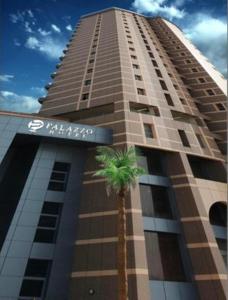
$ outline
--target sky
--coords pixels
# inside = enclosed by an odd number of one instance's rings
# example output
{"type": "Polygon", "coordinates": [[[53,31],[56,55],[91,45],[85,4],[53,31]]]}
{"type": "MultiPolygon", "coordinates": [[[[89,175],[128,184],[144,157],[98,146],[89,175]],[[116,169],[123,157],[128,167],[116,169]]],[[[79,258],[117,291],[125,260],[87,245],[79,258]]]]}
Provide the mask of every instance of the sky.
{"type": "Polygon", "coordinates": [[[38,112],[40,107],[37,98],[46,95],[45,85],[51,81],[50,74],[56,71],[55,67],[58,62],[63,50],[71,35],[72,31],[82,15],[113,6],[130,10],[149,16],[161,16],[166,18],[178,25],[192,42],[225,77],[227,77],[227,67],[226,55],[227,51],[226,32],[227,28],[226,19],[226,0],[220,0],[126,0],[54,0],[0,0],[0,104],[0,110],[30,113],[38,112]]]}

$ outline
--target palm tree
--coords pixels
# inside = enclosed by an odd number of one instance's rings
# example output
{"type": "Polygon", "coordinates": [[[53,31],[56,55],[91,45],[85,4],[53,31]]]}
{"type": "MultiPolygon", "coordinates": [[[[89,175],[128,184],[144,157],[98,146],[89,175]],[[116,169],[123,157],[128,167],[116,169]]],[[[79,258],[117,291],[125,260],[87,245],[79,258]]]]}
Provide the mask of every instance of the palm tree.
{"type": "Polygon", "coordinates": [[[100,165],[101,169],[95,172],[94,176],[100,176],[106,178],[106,183],[107,191],[113,190],[116,193],[118,202],[118,243],[117,256],[118,282],[119,300],[127,300],[128,298],[127,264],[126,231],[126,220],[125,201],[127,193],[130,187],[135,185],[137,178],[141,175],[145,174],[145,170],[136,166],[137,158],[134,147],[129,147],[128,149],[120,150],[115,150],[109,147],[104,147],[100,146],[102,147],[98,147],[98,154],[95,159],[102,165],[100,165]]]}

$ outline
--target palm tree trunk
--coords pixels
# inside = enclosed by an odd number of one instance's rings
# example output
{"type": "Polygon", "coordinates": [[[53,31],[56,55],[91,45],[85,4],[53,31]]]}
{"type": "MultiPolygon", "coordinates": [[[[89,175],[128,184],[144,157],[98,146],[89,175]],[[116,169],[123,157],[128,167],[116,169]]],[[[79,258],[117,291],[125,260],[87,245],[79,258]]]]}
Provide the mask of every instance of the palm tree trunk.
{"type": "Polygon", "coordinates": [[[118,256],[117,258],[118,272],[118,299],[121,300],[127,300],[128,298],[128,290],[127,269],[127,258],[126,237],[126,220],[125,203],[126,189],[122,188],[119,193],[118,196],[118,248],[117,252],[118,256]]]}

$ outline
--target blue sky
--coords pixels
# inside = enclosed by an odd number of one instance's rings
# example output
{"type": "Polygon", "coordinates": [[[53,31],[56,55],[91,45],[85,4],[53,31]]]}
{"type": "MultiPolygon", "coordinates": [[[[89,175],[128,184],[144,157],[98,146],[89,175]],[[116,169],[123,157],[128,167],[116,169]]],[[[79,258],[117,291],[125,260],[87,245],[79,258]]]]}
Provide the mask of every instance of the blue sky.
{"type": "Polygon", "coordinates": [[[50,74],[55,71],[55,66],[58,62],[64,48],[72,33],[72,30],[78,21],[81,15],[102,9],[114,6],[131,10],[150,16],[154,16],[158,15],[166,17],[181,27],[188,37],[216,67],[226,77],[226,1],[204,0],[126,0],[118,1],[108,0],[90,1],[72,0],[16,0],[12,1],[6,0],[2,0],[0,5],[0,26],[1,32],[0,55],[0,110],[6,110],[22,112],[36,112],[40,109],[37,99],[45,94],[44,86],[51,81],[50,74]]]}

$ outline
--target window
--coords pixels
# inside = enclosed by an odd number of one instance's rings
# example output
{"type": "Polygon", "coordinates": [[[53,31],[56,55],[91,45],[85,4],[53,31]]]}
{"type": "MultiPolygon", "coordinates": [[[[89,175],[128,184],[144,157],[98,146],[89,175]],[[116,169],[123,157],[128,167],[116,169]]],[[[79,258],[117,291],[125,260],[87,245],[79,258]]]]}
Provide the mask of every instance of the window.
{"type": "Polygon", "coordinates": [[[132,65],[134,69],[139,69],[139,65],[135,64],[132,65]]]}
{"type": "Polygon", "coordinates": [[[193,62],[191,60],[188,60],[184,61],[188,64],[193,62]]]}
{"type": "Polygon", "coordinates": [[[225,203],[219,202],[215,202],[211,207],[209,211],[209,216],[210,224],[213,225],[219,226],[226,227],[227,221],[227,206],[225,203]]]}
{"type": "Polygon", "coordinates": [[[149,56],[152,58],[154,58],[154,56],[152,52],[148,52],[149,56]]]}
{"type": "Polygon", "coordinates": [[[89,93],[84,93],[86,94],[82,94],[81,100],[88,100],[89,98],[89,93]]]}
{"type": "Polygon", "coordinates": [[[155,106],[150,106],[143,104],[135,102],[130,102],[129,104],[130,110],[131,112],[135,112],[140,113],[152,115],[156,116],[160,116],[160,114],[158,108],[155,106]]]}
{"type": "Polygon", "coordinates": [[[128,41],[129,44],[133,44],[133,42],[132,41],[128,41]]]}
{"type": "Polygon", "coordinates": [[[140,184],[140,195],[141,199],[142,209],[143,216],[161,218],[172,219],[172,212],[171,210],[169,196],[167,187],[148,185],[140,184]]]}
{"type": "Polygon", "coordinates": [[[216,106],[218,110],[223,111],[227,110],[226,109],[224,105],[225,104],[219,103],[215,103],[216,106]]]}
{"type": "Polygon", "coordinates": [[[199,143],[201,147],[201,148],[205,148],[205,145],[203,139],[201,135],[196,133],[196,136],[199,143]]]}
{"type": "Polygon", "coordinates": [[[155,69],[157,76],[162,78],[162,74],[161,74],[160,70],[156,69],[155,69]]]}
{"type": "Polygon", "coordinates": [[[151,50],[150,46],[147,46],[146,44],[146,48],[147,50],[151,50]]]}
{"type": "Polygon", "coordinates": [[[207,81],[203,78],[198,78],[198,81],[201,83],[205,83],[207,81]]]}
{"type": "Polygon", "coordinates": [[[129,35],[127,35],[127,38],[133,38],[129,35]]]}
{"type": "Polygon", "coordinates": [[[41,227],[46,227],[55,228],[57,220],[56,217],[50,216],[41,216],[39,220],[38,226],[41,227]]]}
{"type": "Polygon", "coordinates": [[[89,69],[88,68],[87,73],[92,73],[93,71],[93,69],[89,69]]]}
{"type": "Polygon", "coordinates": [[[228,183],[227,182],[226,171],[224,166],[222,162],[209,159],[204,159],[200,157],[189,155],[188,154],[188,158],[194,177],[209,180],[228,183]]]}
{"type": "Polygon", "coordinates": [[[182,53],[179,54],[182,56],[186,56],[186,54],[182,52],[182,53]]]}
{"type": "Polygon", "coordinates": [[[55,215],[59,215],[61,211],[62,204],[60,203],[55,202],[51,202],[45,201],[42,208],[42,212],[40,213],[44,214],[55,215]]]}
{"type": "Polygon", "coordinates": [[[65,191],[67,183],[69,171],[70,169],[70,165],[69,163],[55,162],[52,172],[48,187],[48,190],[61,191],[65,191]]]}
{"type": "Polygon", "coordinates": [[[151,124],[143,124],[144,126],[144,131],[146,138],[154,138],[153,125],[151,124]]]}
{"type": "Polygon", "coordinates": [[[143,40],[145,44],[148,44],[148,41],[144,39],[145,40],[143,40]]]}
{"type": "Polygon", "coordinates": [[[195,68],[190,69],[193,71],[191,72],[197,72],[199,71],[195,68]]]}
{"type": "Polygon", "coordinates": [[[165,82],[162,80],[159,81],[161,86],[163,90],[168,90],[168,89],[165,82]]]}
{"type": "Polygon", "coordinates": [[[179,98],[180,102],[184,105],[186,105],[186,103],[185,99],[181,98],[179,98]]]}
{"type": "Polygon", "coordinates": [[[37,229],[36,232],[34,240],[34,242],[45,243],[53,243],[54,241],[55,235],[55,231],[53,230],[41,229],[37,229]]]}
{"type": "Polygon", "coordinates": [[[137,59],[138,58],[134,55],[131,55],[132,60],[133,59],[137,59]]]}
{"type": "Polygon", "coordinates": [[[85,80],[84,85],[86,85],[86,86],[91,84],[91,80],[89,79],[90,80],[85,80]]]}
{"type": "Polygon", "coordinates": [[[94,59],[90,59],[89,62],[90,63],[94,63],[95,60],[94,59]]]}
{"type": "Polygon", "coordinates": [[[186,281],[182,260],[178,239],[178,234],[145,231],[145,239],[147,259],[149,272],[149,280],[175,281],[186,281]]]}
{"type": "Polygon", "coordinates": [[[214,95],[215,95],[214,91],[210,89],[206,90],[207,94],[211,96],[214,95]]]}
{"type": "Polygon", "coordinates": [[[138,95],[146,95],[146,93],[144,89],[138,88],[137,87],[137,91],[138,95]]]}
{"type": "Polygon", "coordinates": [[[35,297],[42,297],[43,299],[45,292],[45,286],[47,285],[47,281],[51,266],[51,260],[35,259],[29,259],[26,268],[20,292],[20,297],[30,297],[35,300],[35,297]]]}
{"type": "Polygon", "coordinates": [[[142,148],[137,148],[138,153],[139,152],[138,156],[139,158],[138,162],[139,166],[143,167],[146,171],[147,172],[152,175],[165,176],[166,176],[166,152],[164,151],[154,150],[150,149],[150,150],[142,148]]]}
{"type": "Polygon", "coordinates": [[[179,135],[181,139],[183,146],[188,147],[190,147],[189,140],[188,142],[187,136],[184,130],[178,130],[179,135]]]}
{"type": "Polygon", "coordinates": [[[25,280],[27,279],[23,280],[22,285],[20,292],[20,296],[25,297],[41,297],[42,295],[42,293],[44,282],[43,280],[25,280]]]}
{"type": "Polygon", "coordinates": [[[177,90],[179,90],[179,86],[175,84],[173,84],[174,88],[177,90]]]}
{"type": "Polygon", "coordinates": [[[173,100],[172,99],[170,95],[170,94],[165,93],[164,95],[166,99],[168,105],[170,106],[174,106],[173,100]]]}
{"type": "Polygon", "coordinates": [[[25,274],[24,276],[31,277],[46,277],[48,273],[51,261],[50,260],[34,259],[29,259],[26,267],[25,274]]]}
{"type": "Polygon", "coordinates": [[[143,81],[142,80],[142,76],[138,75],[135,75],[135,80],[143,81]]]}
{"type": "Polygon", "coordinates": [[[61,203],[51,202],[44,202],[41,213],[39,221],[34,240],[34,242],[45,243],[54,243],[56,239],[58,230],[58,226],[62,208],[62,204],[61,203]]]}
{"type": "Polygon", "coordinates": [[[158,65],[156,61],[155,60],[151,60],[154,67],[158,67],[158,65]]]}
{"type": "Polygon", "coordinates": [[[95,55],[96,53],[97,52],[93,51],[92,50],[91,55],[95,55]]]}
{"type": "Polygon", "coordinates": [[[135,49],[130,47],[129,50],[131,51],[135,51],[135,49]]]}

